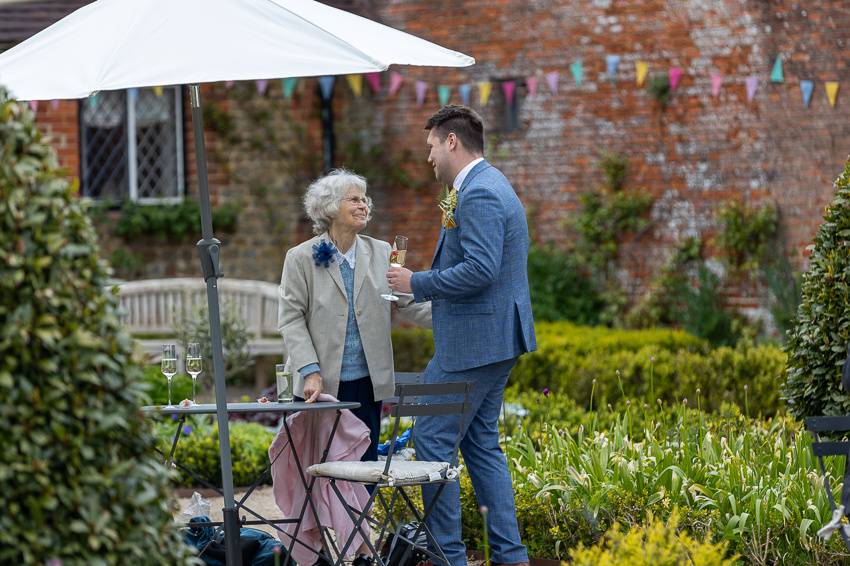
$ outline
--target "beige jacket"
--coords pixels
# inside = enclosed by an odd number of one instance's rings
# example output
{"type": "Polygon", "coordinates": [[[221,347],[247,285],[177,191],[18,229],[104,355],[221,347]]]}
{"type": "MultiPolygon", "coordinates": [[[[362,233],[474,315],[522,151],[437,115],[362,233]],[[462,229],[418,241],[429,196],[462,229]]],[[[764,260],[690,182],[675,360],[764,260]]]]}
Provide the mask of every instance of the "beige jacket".
{"type": "MultiPolygon", "coordinates": [[[[303,380],[296,370],[312,363],[319,363],[323,378],[323,392],[337,397],[347,322],[348,302],[338,262],[333,262],[327,267],[315,265],[313,258],[313,245],[322,241],[331,242],[326,232],[288,250],[285,258],[279,290],[279,314],[278,325],[293,372],[295,394],[303,397],[303,380]]],[[[357,237],[354,282],[355,314],[374,390],[375,401],[385,399],[394,395],[394,370],[391,337],[391,303],[381,298],[380,294],[390,292],[386,280],[391,247],[388,243],[362,235],[357,237]]],[[[414,303],[411,295],[399,294],[398,311],[401,317],[420,326],[431,326],[431,303],[414,303]]]]}

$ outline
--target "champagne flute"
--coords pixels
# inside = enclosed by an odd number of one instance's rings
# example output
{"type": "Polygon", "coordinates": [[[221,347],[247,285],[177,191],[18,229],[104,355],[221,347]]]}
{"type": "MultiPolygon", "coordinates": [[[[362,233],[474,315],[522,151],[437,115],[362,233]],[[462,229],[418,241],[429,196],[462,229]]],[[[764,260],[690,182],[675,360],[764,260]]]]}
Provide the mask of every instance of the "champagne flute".
{"type": "Polygon", "coordinates": [[[167,408],[173,408],[171,393],[171,384],[173,376],[177,373],[177,365],[176,346],[173,344],[164,344],[162,347],[161,372],[166,376],[168,384],[168,403],[167,408]]]}
{"type": "Polygon", "coordinates": [[[192,378],[192,404],[196,403],[195,399],[196,389],[196,378],[202,371],[202,358],[200,350],[200,345],[197,343],[190,343],[187,345],[186,364],[186,370],[192,378]]]}
{"type": "MultiPolygon", "coordinates": [[[[395,238],[390,256],[389,261],[391,267],[404,267],[408,240],[407,236],[397,235],[395,238]]],[[[388,294],[382,294],[381,297],[386,300],[391,301],[399,301],[393,290],[388,294]]]]}

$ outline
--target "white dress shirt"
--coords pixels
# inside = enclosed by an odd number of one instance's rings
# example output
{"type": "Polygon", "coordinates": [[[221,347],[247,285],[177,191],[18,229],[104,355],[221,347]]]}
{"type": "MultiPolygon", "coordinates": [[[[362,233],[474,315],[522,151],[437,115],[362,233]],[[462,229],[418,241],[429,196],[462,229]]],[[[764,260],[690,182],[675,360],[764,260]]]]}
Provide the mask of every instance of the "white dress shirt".
{"type": "Polygon", "coordinates": [[[463,168],[461,170],[457,175],[454,180],[453,184],[453,188],[459,191],[466,177],[475,165],[484,160],[483,156],[473,160],[463,168]]]}

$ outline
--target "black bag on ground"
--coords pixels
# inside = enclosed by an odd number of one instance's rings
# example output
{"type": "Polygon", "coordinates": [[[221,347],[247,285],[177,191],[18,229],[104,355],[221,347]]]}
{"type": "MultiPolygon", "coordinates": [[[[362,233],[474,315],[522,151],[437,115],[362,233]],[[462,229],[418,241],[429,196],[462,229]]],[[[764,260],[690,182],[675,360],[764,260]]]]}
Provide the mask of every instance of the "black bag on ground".
{"type": "MultiPolygon", "coordinates": [[[[416,566],[426,562],[429,560],[428,556],[418,548],[411,549],[411,545],[403,538],[399,538],[394,547],[392,543],[396,541],[395,533],[392,533],[383,544],[380,551],[381,558],[389,566],[416,566]]],[[[412,540],[419,547],[427,547],[427,537],[422,529],[414,540],[413,536],[420,525],[416,522],[410,522],[401,526],[400,533],[401,537],[412,540]]]]}

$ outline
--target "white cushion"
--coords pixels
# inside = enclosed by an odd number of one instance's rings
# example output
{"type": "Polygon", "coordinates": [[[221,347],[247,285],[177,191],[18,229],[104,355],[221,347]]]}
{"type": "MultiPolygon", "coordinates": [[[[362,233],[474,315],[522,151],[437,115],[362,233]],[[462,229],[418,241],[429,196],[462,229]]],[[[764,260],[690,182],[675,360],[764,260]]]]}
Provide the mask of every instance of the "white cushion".
{"type": "Polygon", "coordinates": [[[445,462],[415,461],[398,461],[392,460],[388,475],[383,475],[386,462],[376,461],[341,461],[327,462],[310,466],[306,471],[313,476],[369,483],[385,483],[392,485],[399,483],[411,483],[427,481],[436,481],[440,479],[455,479],[458,474],[456,469],[450,468],[449,464],[445,462]]]}

